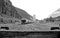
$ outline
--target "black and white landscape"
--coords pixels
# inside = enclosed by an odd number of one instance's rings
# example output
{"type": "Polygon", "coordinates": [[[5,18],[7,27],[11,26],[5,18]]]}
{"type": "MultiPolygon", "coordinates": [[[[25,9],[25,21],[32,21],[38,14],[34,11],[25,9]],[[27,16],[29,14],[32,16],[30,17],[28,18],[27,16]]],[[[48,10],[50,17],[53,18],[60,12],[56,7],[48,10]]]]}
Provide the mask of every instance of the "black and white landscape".
{"type": "Polygon", "coordinates": [[[0,38],[58,38],[60,33],[59,30],[60,32],[60,16],[54,17],[50,16],[52,17],[46,18],[44,20],[40,20],[36,19],[32,16],[30,15],[25,11],[19,8],[13,6],[10,0],[0,0],[0,38]]]}

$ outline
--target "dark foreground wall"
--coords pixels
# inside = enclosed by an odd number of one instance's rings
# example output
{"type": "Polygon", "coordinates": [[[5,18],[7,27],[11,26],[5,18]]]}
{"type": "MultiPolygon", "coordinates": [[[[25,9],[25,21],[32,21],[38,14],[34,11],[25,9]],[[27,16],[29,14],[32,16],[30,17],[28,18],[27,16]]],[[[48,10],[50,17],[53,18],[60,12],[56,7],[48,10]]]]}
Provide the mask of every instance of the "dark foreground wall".
{"type": "Polygon", "coordinates": [[[44,32],[45,31],[41,32],[43,31],[39,32],[35,31],[37,32],[33,31],[35,32],[25,32],[13,31],[0,31],[0,38],[58,38],[58,36],[59,32],[48,32],[46,31],[44,32]]]}

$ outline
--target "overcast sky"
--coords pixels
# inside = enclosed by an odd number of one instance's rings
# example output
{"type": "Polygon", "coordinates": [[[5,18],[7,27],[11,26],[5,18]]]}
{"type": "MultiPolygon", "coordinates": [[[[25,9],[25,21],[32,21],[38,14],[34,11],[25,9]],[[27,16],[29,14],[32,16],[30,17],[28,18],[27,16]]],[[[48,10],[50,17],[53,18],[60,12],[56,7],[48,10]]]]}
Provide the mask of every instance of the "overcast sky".
{"type": "Polygon", "coordinates": [[[53,12],[59,8],[60,8],[60,0],[11,0],[12,4],[16,7],[20,8],[24,10],[29,14],[33,16],[34,15],[36,15],[36,18],[40,20],[45,18],[49,17],[49,15],[53,13],[53,12]]]}

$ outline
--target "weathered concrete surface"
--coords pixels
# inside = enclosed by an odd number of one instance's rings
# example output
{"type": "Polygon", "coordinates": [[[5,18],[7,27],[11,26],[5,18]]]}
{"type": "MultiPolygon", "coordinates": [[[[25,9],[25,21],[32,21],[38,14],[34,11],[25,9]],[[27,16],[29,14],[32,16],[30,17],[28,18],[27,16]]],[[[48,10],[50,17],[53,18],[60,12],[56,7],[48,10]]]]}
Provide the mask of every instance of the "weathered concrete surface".
{"type": "Polygon", "coordinates": [[[45,31],[40,32],[38,31],[30,32],[24,31],[26,32],[16,31],[7,31],[9,32],[5,31],[0,31],[0,38],[57,38],[59,33],[60,32],[54,32],[50,31],[52,32],[46,32],[48,31],[44,32],[45,31]]]}

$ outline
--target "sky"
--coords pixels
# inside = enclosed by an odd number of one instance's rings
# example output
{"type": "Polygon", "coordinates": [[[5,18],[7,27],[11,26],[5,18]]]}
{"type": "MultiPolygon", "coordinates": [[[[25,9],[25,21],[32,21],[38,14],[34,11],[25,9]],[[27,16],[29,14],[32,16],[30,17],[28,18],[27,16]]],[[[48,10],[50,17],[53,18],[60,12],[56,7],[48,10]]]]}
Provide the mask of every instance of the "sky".
{"type": "Polygon", "coordinates": [[[36,19],[42,20],[43,19],[48,17],[56,10],[60,8],[60,0],[10,0],[14,6],[20,8],[24,10],[29,14],[32,15],[30,16],[36,15],[36,19]]]}

